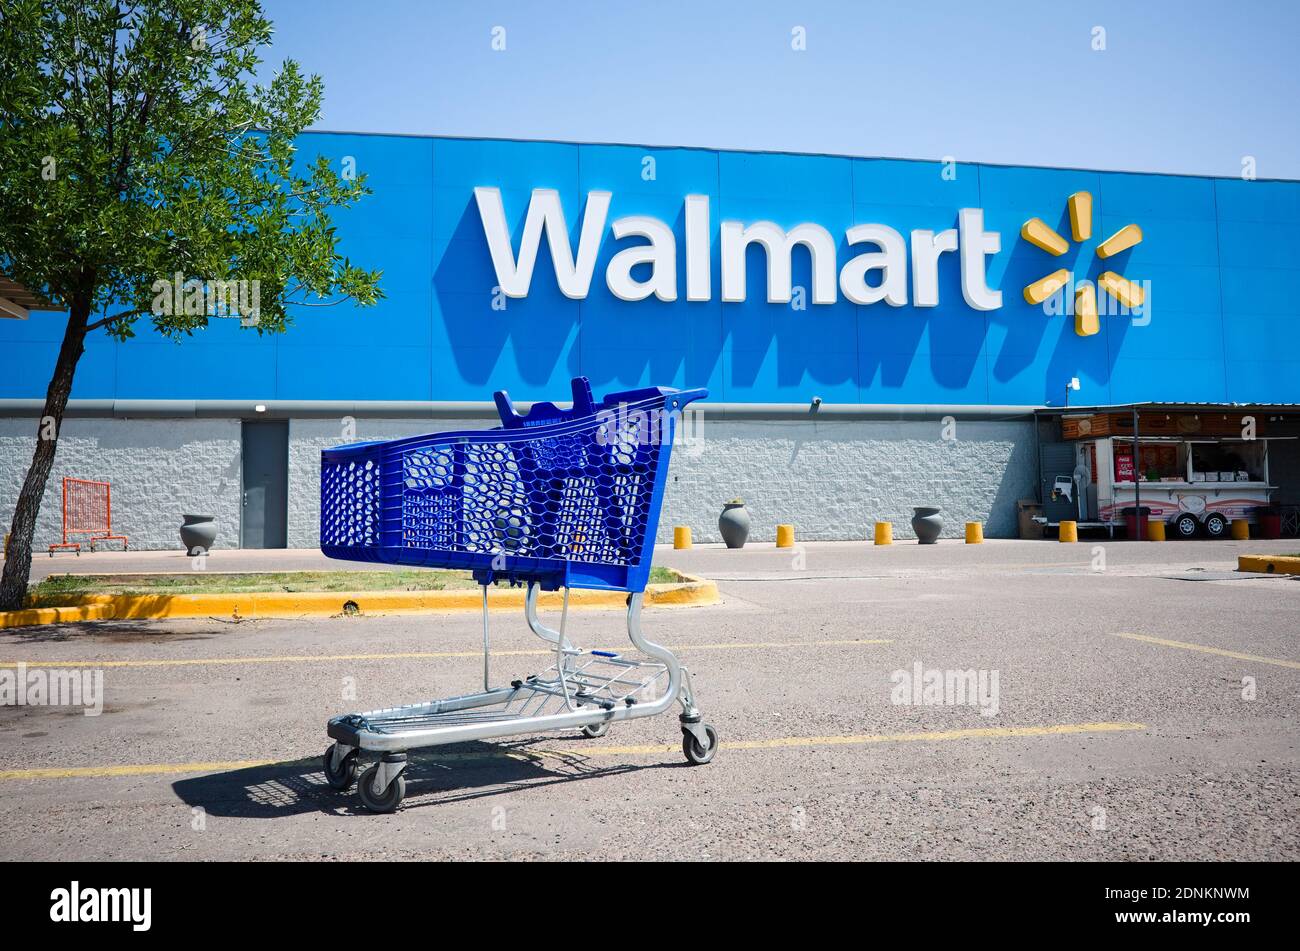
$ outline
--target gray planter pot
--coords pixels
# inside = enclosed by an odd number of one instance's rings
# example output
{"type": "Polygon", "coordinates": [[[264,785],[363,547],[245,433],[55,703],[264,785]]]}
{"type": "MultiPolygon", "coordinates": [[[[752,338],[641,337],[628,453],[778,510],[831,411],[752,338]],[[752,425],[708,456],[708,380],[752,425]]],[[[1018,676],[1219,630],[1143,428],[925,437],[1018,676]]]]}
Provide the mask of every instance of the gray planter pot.
{"type": "Polygon", "coordinates": [[[940,514],[940,507],[919,506],[914,508],[914,514],[911,523],[919,544],[932,544],[936,542],[943,528],[943,520],[940,514]]]}
{"type": "Polygon", "coordinates": [[[743,503],[726,503],[719,518],[718,525],[720,533],[728,548],[742,548],[746,542],[751,528],[751,522],[749,514],[743,503]]]}
{"type": "Polygon", "coordinates": [[[180,528],[180,536],[186,552],[190,554],[197,554],[196,549],[206,552],[211,550],[218,531],[213,516],[203,515],[185,514],[183,518],[183,522],[180,528]]]}

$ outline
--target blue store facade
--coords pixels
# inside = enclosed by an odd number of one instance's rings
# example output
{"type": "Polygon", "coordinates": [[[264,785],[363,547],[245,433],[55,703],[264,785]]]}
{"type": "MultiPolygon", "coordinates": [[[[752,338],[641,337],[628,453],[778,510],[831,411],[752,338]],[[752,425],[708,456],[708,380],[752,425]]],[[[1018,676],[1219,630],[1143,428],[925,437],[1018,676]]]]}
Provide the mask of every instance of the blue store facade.
{"type": "MultiPolygon", "coordinates": [[[[706,386],[716,411],[719,458],[690,472],[710,486],[679,490],[683,507],[669,518],[716,519],[716,504],[748,490],[773,523],[801,511],[814,537],[860,537],[870,519],[901,514],[914,496],[949,498],[955,518],[972,516],[1012,533],[1015,498],[1036,493],[1033,407],[1059,407],[1073,378],[1072,402],[1095,406],[1138,402],[1272,405],[1296,402],[1300,392],[1300,268],[1285,232],[1300,219],[1300,183],[781,153],[312,132],[299,143],[304,162],[320,154],[365,176],[374,194],[337,217],[344,253],[363,266],[381,268],[386,299],[373,308],[303,309],[283,337],[262,336],[223,319],[178,347],[145,330],[127,343],[95,338],[79,366],[69,427],[84,426],[86,444],[65,454],[78,475],[111,476],[126,519],[146,522],[159,508],[202,503],[227,519],[226,544],[241,537],[241,420],[288,420],[285,543],[311,545],[310,458],[345,415],[362,421],[359,436],[431,429],[429,418],[479,419],[492,391],[505,388],[518,400],[564,398],[570,376],[587,375],[598,392],[648,385],[706,386]],[[1102,314],[1096,334],[1078,334],[1068,288],[1044,304],[1027,303],[1024,287],[1062,268],[1077,282],[1117,273],[1145,289],[1144,305],[1130,313],[1102,314]],[[507,265],[519,264],[531,205],[537,224],[548,200],[562,213],[574,270],[565,295],[549,245],[558,217],[536,232],[536,263],[523,297],[491,253],[485,221],[498,206],[508,236],[507,265]],[[124,437],[128,446],[194,462],[202,488],[189,500],[127,490],[137,480],[110,452],[124,437]],[[961,461],[908,450],[950,413],[977,426],[1013,426],[991,440],[1008,448],[997,460],[961,461]],[[820,482],[790,459],[789,447],[825,438],[847,446],[855,468],[870,464],[892,472],[899,488],[872,494],[869,472],[820,482]],[[927,470],[955,466],[954,482],[998,480],[976,499],[950,497],[927,470]],[[1035,217],[1069,245],[1056,255],[1021,236],[1035,217]],[[1091,197],[1091,227],[1080,241],[1066,200],[1082,192],[1091,197]],[[1103,259],[1097,246],[1133,223],[1141,242],[1103,259]],[[177,420],[164,447],[150,447],[145,421],[177,420]],[[652,232],[657,262],[627,267],[619,252],[649,245],[652,232]],[[628,301],[610,289],[615,271],[647,297],[628,301]],[[788,253],[790,300],[785,297],[770,260],[788,253]],[[816,397],[826,413],[820,420],[798,416],[816,397]],[[209,431],[218,420],[235,426],[234,434],[209,431]],[[890,446],[856,455],[859,442],[890,446]]],[[[44,393],[63,328],[57,315],[33,314],[30,320],[1,320],[0,437],[12,443],[0,482],[11,507],[33,404],[44,393]]],[[[140,524],[136,533],[161,543],[173,531],[140,524]]]]}

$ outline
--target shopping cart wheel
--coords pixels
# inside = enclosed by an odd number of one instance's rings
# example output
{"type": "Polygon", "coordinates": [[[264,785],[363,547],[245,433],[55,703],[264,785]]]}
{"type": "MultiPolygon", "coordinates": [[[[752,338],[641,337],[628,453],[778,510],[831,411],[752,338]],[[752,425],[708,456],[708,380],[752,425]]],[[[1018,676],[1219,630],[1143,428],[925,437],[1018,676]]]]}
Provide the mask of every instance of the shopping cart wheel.
{"type": "Polygon", "coordinates": [[[702,747],[691,732],[683,729],[683,751],[688,761],[694,765],[703,765],[709,763],[715,755],[718,745],[718,733],[712,725],[704,724],[703,729],[708,738],[708,747],[702,747]]]}
{"type": "Polygon", "coordinates": [[[390,783],[382,796],[376,795],[373,791],[373,784],[376,778],[379,764],[374,764],[367,769],[360,775],[357,792],[362,803],[369,811],[380,813],[390,813],[395,811],[405,796],[405,778],[400,774],[390,783]]]}
{"type": "Polygon", "coordinates": [[[356,781],[358,769],[358,753],[354,750],[343,759],[337,772],[332,766],[334,746],[326,749],[323,759],[326,781],[331,788],[337,791],[344,792],[351,788],[356,781]]]}
{"type": "Polygon", "coordinates": [[[583,735],[589,738],[598,738],[603,736],[608,733],[609,727],[609,722],[603,722],[598,724],[588,725],[581,728],[583,735]]]}

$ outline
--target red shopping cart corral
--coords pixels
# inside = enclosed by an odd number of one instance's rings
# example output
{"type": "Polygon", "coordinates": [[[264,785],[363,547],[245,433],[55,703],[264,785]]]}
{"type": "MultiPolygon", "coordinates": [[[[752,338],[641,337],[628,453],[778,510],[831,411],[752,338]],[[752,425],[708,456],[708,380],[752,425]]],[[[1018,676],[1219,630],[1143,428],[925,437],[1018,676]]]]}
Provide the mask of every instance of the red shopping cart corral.
{"type": "Polygon", "coordinates": [[[100,541],[121,541],[124,551],[128,546],[127,536],[113,533],[112,526],[111,485],[107,482],[84,480],[64,477],[63,482],[62,515],[62,543],[49,545],[49,553],[51,558],[56,550],[73,550],[79,556],[82,544],[69,539],[82,534],[93,553],[100,541]]]}

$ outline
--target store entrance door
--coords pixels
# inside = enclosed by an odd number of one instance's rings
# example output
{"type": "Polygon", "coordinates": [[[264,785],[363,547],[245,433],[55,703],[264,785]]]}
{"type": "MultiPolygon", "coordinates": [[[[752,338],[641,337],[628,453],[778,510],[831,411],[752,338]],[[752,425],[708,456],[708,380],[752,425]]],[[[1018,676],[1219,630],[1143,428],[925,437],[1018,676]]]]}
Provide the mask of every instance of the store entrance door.
{"type": "Polygon", "coordinates": [[[242,490],[241,547],[258,549],[287,547],[287,481],[288,459],[288,420],[276,421],[244,421],[242,425],[242,490]]]}

